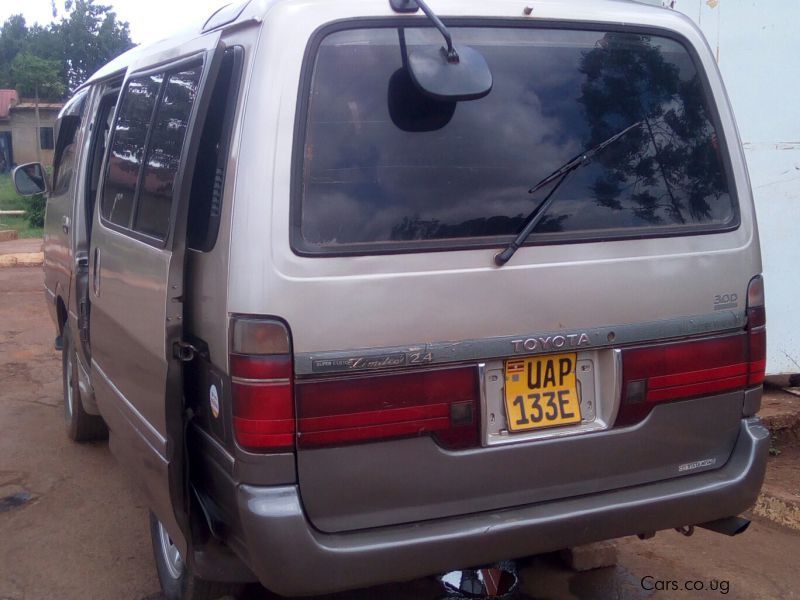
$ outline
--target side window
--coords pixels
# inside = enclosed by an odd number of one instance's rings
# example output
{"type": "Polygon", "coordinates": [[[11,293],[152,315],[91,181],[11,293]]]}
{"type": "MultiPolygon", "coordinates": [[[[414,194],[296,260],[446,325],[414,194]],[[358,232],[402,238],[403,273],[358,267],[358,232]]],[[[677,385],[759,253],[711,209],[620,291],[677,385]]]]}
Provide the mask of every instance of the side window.
{"type": "Polygon", "coordinates": [[[155,74],[130,80],[125,88],[115,124],[101,200],[101,213],[104,218],[119,226],[129,227],[132,214],[137,183],[153,112],[159,91],[163,75],[155,74]]]}
{"type": "Polygon", "coordinates": [[[174,187],[186,134],[201,74],[201,66],[196,67],[167,75],[161,100],[158,105],[143,171],[140,193],[135,215],[133,229],[148,236],[164,240],[168,234],[174,187]]]}
{"type": "Polygon", "coordinates": [[[56,130],[57,131],[53,166],[53,195],[60,195],[68,191],[72,180],[76,157],[76,138],[82,119],[86,93],[82,92],[67,103],[60,115],[56,130]]]}

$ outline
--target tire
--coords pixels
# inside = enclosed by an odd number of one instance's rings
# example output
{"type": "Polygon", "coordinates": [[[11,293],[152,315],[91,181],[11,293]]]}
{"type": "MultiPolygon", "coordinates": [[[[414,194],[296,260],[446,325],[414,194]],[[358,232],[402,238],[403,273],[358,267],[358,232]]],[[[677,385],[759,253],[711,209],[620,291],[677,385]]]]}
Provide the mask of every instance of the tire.
{"type": "Polygon", "coordinates": [[[78,358],[69,328],[66,324],[63,331],[62,364],[63,398],[64,403],[66,431],[69,438],[77,442],[83,442],[104,439],[108,437],[108,429],[101,416],[88,414],[83,407],[78,380],[78,358]]]}
{"type": "Polygon", "coordinates": [[[150,516],[150,532],[157,572],[165,600],[215,600],[225,597],[238,597],[243,588],[243,584],[207,581],[193,575],[187,564],[183,560],[178,550],[156,516],[151,511],[150,516]]]}

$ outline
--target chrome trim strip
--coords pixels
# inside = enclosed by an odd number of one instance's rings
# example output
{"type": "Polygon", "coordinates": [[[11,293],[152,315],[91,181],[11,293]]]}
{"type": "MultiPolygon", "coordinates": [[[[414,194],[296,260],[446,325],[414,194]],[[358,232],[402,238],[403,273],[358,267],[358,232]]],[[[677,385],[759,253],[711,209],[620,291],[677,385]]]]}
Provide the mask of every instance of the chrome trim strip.
{"type": "Polygon", "coordinates": [[[256,379],[244,378],[233,376],[231,379],[233,383],[248,385],[273,386],[290,384],[290,378],[261,379],[256,379]]]}
{"type": "Polygon", "coordinates": [[[614,390],[612,410],[608,421],[613,425],[616,421],[622,401],[621,395],[622,391],[623,376],[622,361],[622,351],[619,349],[613,349],[614,375],[614,390]]]}
{"type": "Polygon", "coordinates": [[[488,434],[487,428],[488,414],[488,409],[487,396],[485,387],[486,379],[486,364],[481,362],[478,366],[479,391],[481,434],[481,445],[485,447],[488,434]]]}
{"type": "Polygon", "coordinates": [[[381,370],[400,367],[469,361],[482,361],[487,359],[507,357],[515,354],[526,355],[542,354],[572,349],[564,346],[556,347],[540,343],[536,349],[520,348],[519,340],[560,337],[575,340],[586,340],[572,350],[577,351],[630,344],[647,341],[659,341],[703,334],[723,332],[744,327],[746,320],[745,312],[726,311],[694,316],[689,316],[667,320],[590,328],[465,340],[454,342],[436,342],[414,346],[402,346],[379,348],[368,348],[343,351],[299,352],[295,354],[295,372],[300,375],[381,370]]]}

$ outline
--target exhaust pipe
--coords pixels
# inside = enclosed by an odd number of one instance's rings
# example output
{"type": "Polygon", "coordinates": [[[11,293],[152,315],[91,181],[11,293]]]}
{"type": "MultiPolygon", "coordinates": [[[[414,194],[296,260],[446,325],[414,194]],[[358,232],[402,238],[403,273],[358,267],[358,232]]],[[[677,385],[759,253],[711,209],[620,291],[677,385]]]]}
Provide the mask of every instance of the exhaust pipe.
{"type": "Polygon", "coordinates": [[[738,517],[732,517],[724,518],[699,524],[697,526],[711,531],[730,536],[734,536],[742,533],[747,530],[751,522],[748,518],[738,517]]]}

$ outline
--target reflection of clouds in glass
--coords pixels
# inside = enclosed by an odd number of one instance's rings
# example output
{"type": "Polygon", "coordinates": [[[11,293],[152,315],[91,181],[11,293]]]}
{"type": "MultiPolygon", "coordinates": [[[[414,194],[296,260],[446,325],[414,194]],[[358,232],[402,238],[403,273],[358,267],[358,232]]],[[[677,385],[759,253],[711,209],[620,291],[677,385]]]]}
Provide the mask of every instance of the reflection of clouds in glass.
{"type": "MultiPolygon", "coordinates": [[[[546,195],[548,187],[531,196],[527,190],[576,155],[641,119],[649,125],[633,131],[569,177],[556,193],[556,200],[537,231],[576,231],[696,222],[725,222],[732,214],[719,158],[708,151],[714,130],[703,109],[702,90],[688,55],[676,42],[618,33],[512,29],[457,29],[458,41],[480,49],[492,69],[495,87],[485,99],[457,104],[451,121],[438,130],[409,132],[399,129],[389,116],[387,98],[389,78],[402,65],[396,29],[341,31],[327,37],[318,56],[310,102],[301,229],[305,239],[315,244],[515,234],[524,219],[546,195]]],[[[409,44],[441,42],[433,30],[406,30],[409,44]]]]}

